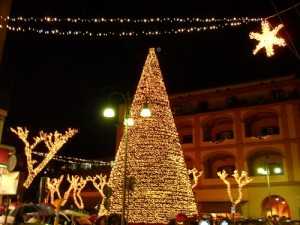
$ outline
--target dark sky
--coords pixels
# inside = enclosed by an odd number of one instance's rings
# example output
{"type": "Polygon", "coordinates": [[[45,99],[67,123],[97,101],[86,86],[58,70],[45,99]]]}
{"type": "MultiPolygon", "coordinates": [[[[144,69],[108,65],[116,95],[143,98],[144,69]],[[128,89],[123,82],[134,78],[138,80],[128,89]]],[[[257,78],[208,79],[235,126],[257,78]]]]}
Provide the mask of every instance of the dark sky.
{"type": "MultiPolygon", "coordinates": [[[[99,116],[100,109],[107,102],[108,94],[116,90],[126,92],[134,93],[142,68],[149,47],[160,47],[161,51],[158,55],[168,92],[173,93],[206,88],[277,76],[285,76],[299,71],[299,61],[288,48],[281,48],[273,58],[266,58],[262,52],[255,56],[251,55],[256,42],[248,39],[249,31],[260,31],[260,23],[216,31],[155,38],[125,38],[101,40],[86,40],[70,38],[58,38],[46,36],[38,36],[26,33],[9,33],[7,38],[2,76],[2,85],[7,88],[7,99],[2,103],[9,111],[4,133],[4,142],[15,146],[18,141],[7,129],[11,126],[23,125],[28,127],[35,131],[42,129],[50,131],[56,129],[62,130],[68,127],[79,128],[79,133],[71,142],[64,146],[60,154],[79,156],[90,158],[101,158],[113,155],[114,151],[115,130],[113,123],[106,121],[99,116]]],[[[206,1],[182,1],[170,4],[166,1],[142,1],[138,4],[134,1],[107,1],[85,0],[77,1],[47,0],[14,0],[11,15],[36,16],[78,16],[82,17],[107,16],[115,17],[122,16],[138,18],[148,16],[197,16],[201,17],[246,16],[259,16],[264,17],[276,13],[270,1],[237,0],[225,1],[216,0],[206,1]]],[[[300,52],[300,8],[282,14],[282,18],[289,35],[300,52]]],[[[274,0],[275,5],[281,10],[295,4],[297,0],[288,0],[284,1],[274,0]]],[[[281,21],[277,17],[270,20],[276,25],[281,21]]],[[[280,33],[286,37],[286,33],[280,33]]]]}

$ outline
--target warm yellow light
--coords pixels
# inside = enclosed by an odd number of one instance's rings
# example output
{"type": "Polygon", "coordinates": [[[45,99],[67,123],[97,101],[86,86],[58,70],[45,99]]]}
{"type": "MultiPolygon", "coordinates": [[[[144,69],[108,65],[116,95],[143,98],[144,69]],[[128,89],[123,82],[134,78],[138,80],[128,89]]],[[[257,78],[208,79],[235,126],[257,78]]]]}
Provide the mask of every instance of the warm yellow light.
{"type": "Polygon", "coordinates": [[[263,175],[267,175],[268,172],[267,171],[265,168],[260,167],[258,168],[257,169],[257,173],[263,175]]]}
{"type": "Polygon", "coordinates": [[[148,104],[144,104],[140,114],[142,117],[150,117],[151,115],[151,111],[148,104]]]}
{"type": "Polygon", "coordinates": [[[280,167],[275,167],[273,170],[274,173],[277,174],[281,174],[282,172],[282,168],[280,167]]]}
{"type": "Polygon", "coordinates": [[[154,49],[150,49],[143,70],[129,113],[134,120],[134,126],[127,128],[127,136],[124,134],[121,140],[116,156],[115,163],[110,175],[109,184],[112,189],[111,204],[110,213],[122,214],[123,206],[124,182],[124,168],[127,168],[126,173],[127,177],[132,177],[136,180],[136,184],[133,189],[126,193],[125,210],[125,215],[128,215],[128,223],[163,224],[167,224],[171,218],[175,218],[178,213],[183,213],[189,216],[197,215],[197,208],[194,195],[180,144],[178,135],[170,105],[156,54],[154,49]],[[145,102],[149,102],[151,107],[152,116],[147,119],[140,117],[141,108],[145,102]]]}
{"type": "Polygon", "coordinates": [[[79,130],[69,128],[64,134],[60,133],[57,130],[53,133],[47,133],[40,131],[38,136],[33,137],[34,142],[31,145],[28,140],[29,131],[26,128],[18,127],[15,129],[10,127],[10,130],[14,133],[23,141],[24,145],[24,150],[27,162],[27,166],[28,174],[24,183],[23,184],[24,187],[27,188],[30,186],[34,179],[44,168],[55,155],[67,141],[75,135],[79,130]],[[40,163],[36,165],[37,161],[32,159],[32,152],[39,143],[43,142],[48,150],[48,152],[40,163]]]}
{"type": "Polygon", "coordinates": [[[202,175],[203,173],[203,171],[198,171],[197,168],[192,168],[194,169],[190,169],[189,172],[188,170],[189,174],[192,174],[193,180],[192,189],[193,189],[198,185],[199,179],[202,175]]]}
{"type": "Polygon", "coordinates": [[[89,180],[94,184],[92,185],[96,188],[100,195],[102,200],[101,201],[99,209],[98,216],[100,216],[100,217],[108,214],[108,210],[106,209],[104,204],[107,197],[105,196],[104,191],[104,187],[107,186],[108,186],[108,179],[106,175],[104,175],[100,174],[93,177],[87,177],[87,180],[89,180]]]}
{"type": "Polygon", "coordinates": [[[105,110],[104,108],[103,115],[103,116],[107,118],[111,118],[115,117],[115,113],[114,109],[110,108],[106,108],[105,110]]]}
{"type": "Polygon", "coordinates": [[[125,125],[129,126],[133,126],[134,124],[134,119],[132,118],[125,118],[124,121],[124,125],[127,126],[125,125]]]}
{"type": "Polygon", "coordinates": [[[286,44],[285,40],[283,38],[279,37],[276,36],[278,32],[282,27],[283,29],[283,24],[281,24],[277,26],[272,30],[270,28],[270,24],[266,21],[262,21],[261,25],[262,27],[262,33],[258,33],[252,32],[249,34],[250,39],[254,39],[258,41],[260,41],[259,42],[253,52],[254,56],[260,49],[265,48],[267,56],[270,57],[273,55],[274,55],[274,50],[273,46],[275,45],[280,46],[285,46],[286,44]]]}
{"type": "Polygon", "coordinates": [[[236,199],[234,201],[232,193],[231,184],[227,179],[228,175],[226,171],[224,170],[221,172],[217,172],[218,177],[226,184],[227,188],[227,193],[230,200],[234,209],[236,206],[236,205],[240,203],[242,199],[242,188],[253,180],[252,178],[248,177],[248,173],[246,171],[242,171],[240,175],[237,170],[235,170],[232,176],[233,176],[238,186],[238,195],[236,199]]]}

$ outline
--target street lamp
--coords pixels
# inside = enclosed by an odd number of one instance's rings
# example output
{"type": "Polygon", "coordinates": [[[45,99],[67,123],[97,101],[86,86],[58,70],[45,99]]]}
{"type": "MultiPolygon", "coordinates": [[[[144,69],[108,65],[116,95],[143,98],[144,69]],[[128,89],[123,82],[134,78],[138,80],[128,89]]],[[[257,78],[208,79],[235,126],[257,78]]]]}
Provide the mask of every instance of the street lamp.
{"type": "MultiPolygon", "coordinates": [[[[268,195],[268,200],[269,200],[268,204],[271,204],[271,191],[270,176],[270,171],[268,166],[266,165],[265,167],[261,167],[257,168],[257,173],[261,175],[265,175],[267,183],[268,195]]],[[[272,206],[270,206],[270,214],[272,217],[272,206]]]]}
{"type": "MultiPolygon", "coordinates": [[[[127,174],[128,154],[128,129],[129,127],[134,125],[134,119],[130,117],[130,97],[128,93],[126,95],[120,92],[115,92],[110,95],[110,96],[115,95],[117,95],[121,97],[125,106],[125,110],[123,119],[124,129],[125,146],[124,153],[124,167],[123,182],[122,203],[121,225],[124,225],[125,223],[126,200],[127,187],[128,189],[129,187],[129,183],[133,183],[135,182],[131,182],[131,177],[127,178],[127,174]]],[[[116,114],[113,108],[109,107],[105,108],[103,112],[103,116],[107,118],[111,118],[115,117],[116,114]]],[[[151,116],[151,112],[148,104],[144,104],[140,114],[143,117],[149,117],[151,116]]],[[[127,216],[128,214],[128,208],[127,210],[127,216]]]]}

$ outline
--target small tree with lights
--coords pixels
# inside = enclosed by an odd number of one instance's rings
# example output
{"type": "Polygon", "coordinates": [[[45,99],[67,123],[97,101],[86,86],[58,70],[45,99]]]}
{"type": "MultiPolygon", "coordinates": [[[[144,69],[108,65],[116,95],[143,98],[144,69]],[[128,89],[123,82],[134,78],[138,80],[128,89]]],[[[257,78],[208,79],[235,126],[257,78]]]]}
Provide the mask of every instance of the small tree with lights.
{"type": "Polygon", "coordinates": [[[53,133],[47,133],[40,131],[38,136],[33,137],[33,144],[28,141],[29,130],[21,127],[17,127],[16,129],[12,128],[9,129],[18,136],[20,140],[24,143],[24,150],[26,157],[28,174],[25,181],[23,184],[24,188],[29,188],[34,179],[45,167],[49,162],[67,141],[75,135],[79,131],[70,128],[63,134],[56,131],[53,133]],[[35,165],[38,162],[32,158],[32,152],[36,147],[36,146],[44,141],[44,143],[48,151],[44,158],[40,163],[35,166],[35,165]]]}
{"type": "Polygon", "coordinates": [[[58,178],[52,178],[47,177],[46,182],[46,188],[48,191],[48,193],[46,197],[45,202],[48,203],[50,202],[53,206],[55,202],[55,199],[62,199],[60,191],[60,186],[64,178],[64,175],[62,175],[58,178]],[[55,196],[56,194],[56,198],[55,196]]]}
{"type": "Polygon", "coordinates": [[[108,185],[108,179],[106,175],[104,175],[100,174],[93,177],[88,177],[88,179],[92,182],[94,187],[96,188],[99,193],[101,197],[101,201],[99,210],[98,214],[100,217],[108,214],[109,204],[110,206],[109,197],[110,197],[112,192],[110,187],[108,185]]]}
{"type": "Polygon", "coordinates": [[[199,179],[202,175],[203,173],[203,171],[199,171],[198,169],[194,167],[194,168],[189,170],[189,174],[191,175],[192,173],[192,189],[193,189],[198,185],[199,179]]]}
{"type": "Polygon", "coordinates": [[[226,184],[227,188],[227,192],[229,199],[232,204],[232,206],[231,211],[234,216],[236,210],[236,206],[241,202],[242,198],[242,191],[243,187],[249,183],[253,180],[252,178],[248,177],[248,173],[246,171],[242,171],[240,175],[236,169],[232,175],[238,186],[238,195],[236,199],[234,200],[232,193],[232,190],[230,181],[226,179],[228,179],[228,173],[224,170],[221,172],[217,172],[218,177],[226,184]]]}

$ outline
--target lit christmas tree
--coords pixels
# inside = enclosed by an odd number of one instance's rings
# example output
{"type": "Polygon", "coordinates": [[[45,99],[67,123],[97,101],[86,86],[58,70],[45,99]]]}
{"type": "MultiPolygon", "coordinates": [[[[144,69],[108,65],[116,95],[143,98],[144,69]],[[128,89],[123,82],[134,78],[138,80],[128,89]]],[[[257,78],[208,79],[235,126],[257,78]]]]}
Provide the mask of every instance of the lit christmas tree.
{"type": "Polygon", "coordinates": [[[127,155],[126,177],[134,177],[136,183],[133,189],[127,194],[126,205],[126,215],[129,223],[166,224],[179,213],[183,213],[189,216],[197,214],[197,209],[182,151],[164,83],[162,77],[157,57],[153,48],[151,48],[147,57],[139,83],[131,107],[130,114],[134,121],[134,125],[127,128],[127,140],[126,137],[126,129],[121,140],[118,151],[116,156],[115,165],[112,170],[109,183],[113,191],[111,199],[111,204],[110,213],[115,213],[122,214],[123,205],[125,156],[127,155]],[[151,111],[151,117],[144,118],[139,115],[145,103],[148,104],[151,111]]]}

